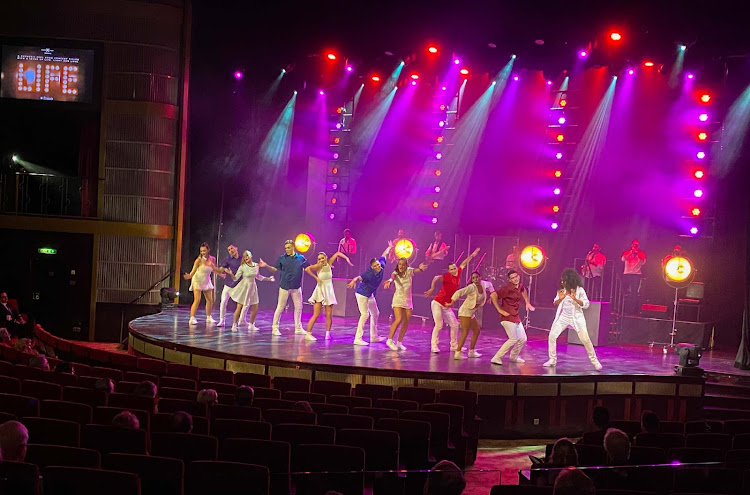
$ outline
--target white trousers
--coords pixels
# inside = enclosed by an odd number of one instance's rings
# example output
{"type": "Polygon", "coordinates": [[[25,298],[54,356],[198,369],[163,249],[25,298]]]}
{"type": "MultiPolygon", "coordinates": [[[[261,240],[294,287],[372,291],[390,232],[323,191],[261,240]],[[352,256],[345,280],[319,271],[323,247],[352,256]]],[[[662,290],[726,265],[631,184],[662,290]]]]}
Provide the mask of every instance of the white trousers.
{"type": "Polygon", "coordinates": [[[432,334],[431,343],[432,347],[437,347],[439,342],[439,334],[444,325],[444,320],[449,325],[450,331],[450,340],[451,344],[457,343],[459,324],[453,311],[451,308],[447,308],[433,299],[431,302],[431,310],[434,322],[434,326],[432,334]]]}
{"type": "Polygon", "coordinates": [[[377,338],[377,324],[379,316],[379,309],[374,295],[367,297],[356,292],[355,296],[357,301],[360,316],[355,336],[355,340],[361,340],[364,332],[364,326],[369,314],[370,326],[370,338],[377,338]]]}
{"type": "Polygon", "coordinates": [[[286,290],[279,287],[279,292],[277,306],[273,318],[272,329],[277,330],[279,327],[279,321],[282,313],[286,305],[289,296],[291,295],[294,306],[294,319],[295,329],[302,329],[301,319],[302,307],[302,303],[301,296],[302,298],[301,288],[292,289],[286,290]]]}
{"type": "Polygon", "coordinates": [[[589,358],[592,363],[597,362],[597,357],[588,333],[585,321],[583,317],[579,318],[572,318],[560,316],[553,322],[550,331],[548,345],[549,359],[555,362],[557,361],[556,344],[557,340],[560,335],[566,328],[571,327],[576,331],[580,340],[587,352],[589,358]]]}
{"type": "Polygon", "coordinates": [[[499,359],[503,356],[510,350],[510,359],[513,360],[517,359],[519,354],[528,339],[524,328],[521,322],[516,323],[508,321],[501,321],[501,324],[507,333],[508,339],[497,352],[494,357],[499,359]]]}
{"type": "MultiPolygon", "coordinates": [[[[231,288],[225,285],[222,290],[220,306],[220,321],[224,320],[226,315],[226,311],[229,299],[231,298],[229,293],[230,293],[231,288]]],[[[239,316],[238,323],[244,322],[246,324],[248,323],[246,318],[249,307],[248,303],[244,303],[239,316]]]]}

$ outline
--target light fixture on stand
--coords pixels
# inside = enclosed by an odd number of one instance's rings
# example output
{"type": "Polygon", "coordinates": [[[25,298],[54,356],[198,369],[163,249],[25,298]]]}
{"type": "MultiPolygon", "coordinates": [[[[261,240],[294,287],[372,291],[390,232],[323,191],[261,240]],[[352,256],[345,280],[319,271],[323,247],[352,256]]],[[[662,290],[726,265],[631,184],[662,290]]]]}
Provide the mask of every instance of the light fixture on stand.
{"type": "MultiPolygon", "coordinates": [[[[530,296],[534,277],[542,272],[546,267],[547,258],[544,249],[537,245],[528,245],[521,250],[519,257],[519,267],[522,272],[529,276],[527,290],[527,292],[530,296]]],[[[526,311],[526,315],[524,323],[524,327],[529,328],[529,310],[527,306],[526,311]]]]}

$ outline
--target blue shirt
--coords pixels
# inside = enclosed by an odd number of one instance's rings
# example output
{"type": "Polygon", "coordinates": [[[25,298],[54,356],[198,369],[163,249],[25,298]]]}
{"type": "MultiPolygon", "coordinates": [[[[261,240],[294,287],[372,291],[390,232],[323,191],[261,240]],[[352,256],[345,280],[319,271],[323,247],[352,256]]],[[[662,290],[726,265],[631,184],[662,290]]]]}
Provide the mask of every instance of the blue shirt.
{"type": "Polygon", "coordinates": [[[309,265],[305,257],[296,253],[290,256],[285,254],[281,255],[274,266],[280,273],[279,280],[280,284],[280,288],[287,290],[296,289],[300,288],[303,275],[303,269],[309,265]]]}
{"type": "MultiPolygon", "coordinates": [[[[231,269],[233,274],[236,274],[240,267],[242,263],[242,258],[240,257],[235,258],[231,256],[227,256],[221,263],[219,266],[225,268],[231,269]]],[[[224,280],[224,285],[232,288],[236,286],[242,278],[241,276],[235,281],[232,276],[227,276],[224,280]]]]}
{"type": "Polygon", "coordinates": [[[385,257],[381,257],[378,262],[381,266],[381,270],[377,274],[372,267],[368,268],[361,276],[362,280],[357,286],[356,293],[367,297],[374,296],[378,287],[383,280],[385,271],[386,260],[385,257]]]}

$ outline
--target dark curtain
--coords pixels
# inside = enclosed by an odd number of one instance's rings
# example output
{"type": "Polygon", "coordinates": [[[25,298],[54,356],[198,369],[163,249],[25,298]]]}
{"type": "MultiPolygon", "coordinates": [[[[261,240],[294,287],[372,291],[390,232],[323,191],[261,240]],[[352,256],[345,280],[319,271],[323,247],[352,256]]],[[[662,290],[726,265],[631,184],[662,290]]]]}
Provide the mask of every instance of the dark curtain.
{"type": "MultiPolygon", "coordinates": [[[[746,370],[750,370],[750,262],[746,263],[744,290],[744,310],[741,335],[741,340],[735,360],[735,368],[746,370]]],[[[750,222],[746,222],[746,239],[749,239],[745,246],[750,246],[750,222]]],[[[750,248],[746,248],[746,260],[750,255],[750,248]]],[[[748,219],[750,219],[750,204],[748,210],[748,219]]]]}

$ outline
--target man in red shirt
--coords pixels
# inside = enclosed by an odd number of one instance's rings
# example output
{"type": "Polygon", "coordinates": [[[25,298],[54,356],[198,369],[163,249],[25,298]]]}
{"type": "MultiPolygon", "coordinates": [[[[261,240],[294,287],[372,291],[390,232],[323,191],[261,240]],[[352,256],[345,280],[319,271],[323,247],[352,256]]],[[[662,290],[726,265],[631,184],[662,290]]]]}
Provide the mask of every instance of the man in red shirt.
{"type": "Polygon", "coordinates": [[[512,348],[509,361],[521,364],[526,362],[518,355],[527,341],[527,337],[519,316],[520,300],[523,299],[529,311],[534,311],[535,307],[530,304],[527,291],[520,281],[520,275],[514,270],[508,270],[509,283],[491,294],[491,300],[500,315],[500,321],[508,336],[508,339],[493,357],[490,363],[503,365],[501,358],[512,348]]]}
{"type": "Polygon", "coordinates": [[[460,277],[463,270],[468,264],[479,253],[479,247],[457,266],[453,263],[448,264],[448,270],[445,274],[434,276],[430,289],[425,292],[425,295],[429,297],[433,294],[436,282],[442,279],[442,286],[439,292],[431,302],[431,310],[435,324],[433,329],[431,343],[431,353],[440,353],[438,345],[440,331],[444,325],[444,320],[447,320],[450,330],[451,351],[457,351],[457,339],[459,324],[451,308],[453,295],[458,289],[460,282],[460,277]]]}

